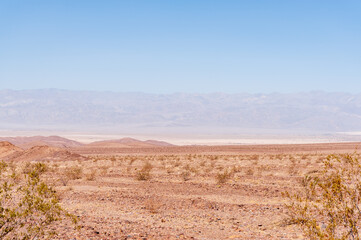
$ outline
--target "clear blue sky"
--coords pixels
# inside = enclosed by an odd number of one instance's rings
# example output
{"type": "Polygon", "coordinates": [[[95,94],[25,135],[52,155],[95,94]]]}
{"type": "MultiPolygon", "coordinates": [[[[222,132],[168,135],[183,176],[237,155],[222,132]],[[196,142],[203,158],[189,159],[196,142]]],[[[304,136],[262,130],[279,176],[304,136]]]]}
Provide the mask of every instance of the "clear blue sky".
{"type": "Polygon", "coordinates": [[[265,92],[295,92],[316,90],[331,91],[361,92],[361,1],[357,0],[256,0],[178,0],[159,1],[155,0],[107,0],[103,1],[81,0],[0,0],[0,89],[22,89],[55,88],[81,90],[137,91],[155,93],[194,92],[204,93],[211,92],[265,92]]]}

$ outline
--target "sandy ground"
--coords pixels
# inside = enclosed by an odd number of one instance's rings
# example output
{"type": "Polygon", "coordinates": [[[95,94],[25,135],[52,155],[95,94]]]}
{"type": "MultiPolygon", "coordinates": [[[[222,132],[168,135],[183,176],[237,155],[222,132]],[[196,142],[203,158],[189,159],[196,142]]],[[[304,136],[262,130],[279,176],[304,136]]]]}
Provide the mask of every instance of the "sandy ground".
{"type": "MultiPolygon", "coordinates": [[[[47,156],[43,161],[49,166],[49,170],[43,177],[47,182],[55,187],[61,198],[61,205],[79,218],[79,230],[74,230],[72,226],[61,224],[57,225],[58,239],[304,239],[302,232],[297,226],[284,224],[287,214],[284,204],[287,200],[281,194],[285,191],[293,192],[300,189],[300,181],[305,174],[318,170],[328,154],[335,153],[353,153],[357,155],[360,143],[334,143],[329,144],[229,146],[194,146],[145,148],[79,147],[66,149],[74,155],[68,159],[57,158],[53,160],[47,156]],[[76,168],[75,175],[68,172],[76,168]],[[81,156],[78,160],[73,156],[81,156]]],[[[21,158],[23,162],[28,160],[21,158]]],[[[16,163],[21,164],[20,160],[16,163]]]]}
{"type": "Polygon", "coordinates": [[[78,216],[80,230],[75,230],[70,226],[58,225],[59,239],[304,239],[302,232],[297,226],[284,224],[288,213],[284,206],[285,200],[281,193],[285,191],[296,191],[300,186],[300,180],[304,174],[319,169],[322,161],[329,153],[354,152],[359,143],[340,144],[302,145],[283,145],[245,146],[241,149],[237,146],[199,147],[179,147],[143,149],[102,149],[76,148],[72,150],[88,158],[74,161],[46,161],[51,170],[44,176],[60,193],[62,206],[70,212],[78,216]],[[71,178],[65,174],[71,168],[81,169],[77,179],[71,178]]]}

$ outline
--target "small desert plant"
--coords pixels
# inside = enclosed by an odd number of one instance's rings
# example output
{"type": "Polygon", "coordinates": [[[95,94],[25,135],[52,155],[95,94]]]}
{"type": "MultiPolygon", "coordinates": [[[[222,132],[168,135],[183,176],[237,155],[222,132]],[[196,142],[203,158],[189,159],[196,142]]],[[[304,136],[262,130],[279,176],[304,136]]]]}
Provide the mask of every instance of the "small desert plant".
{"type": "Polygon", "coordinates": [[[99,167],[102,171],[101,170],[101,175],[106,175],[107,174],[110,167],[105,165],[99,167]]]}
{"type": "Polygon", "coordinates": [[[297,168],[295,164],[293,164],[289,167],[288,171],[289,175],[294,176],[298,174],[299,173],[299,169],[297,168]]]}
{"type": "Polygon", "coordinates": [[[96,173],[97,173],[96,169],[92,169],[91,171],[85,174],[85,176],[86,180],[90,181],[94,181],[96,177],[96,173]]]}
{"type": "Polygon", "coordinates": [[[173,167],[179,167],[181,164],[180,160],[175,160],[173,163],[173,167]]]}
{"type": "Polygon", "coordinates": [[[141,169],[137,172],[136,179],[139,180],[144,181],[149,180],[151,176],[150,177],[150,172],[153,167],[149,162],[145,162],[142,168],[143,169],[141,169]]]}
{"type": "Polygon", "coordinates": [[[129,166],[133,165],[133,164],[136,160],[136,158],[132,157],[131,158],[128,164],[129,166]]]}
{"type": "Polygon", "coordinates": [[[180,175],[183,180],[183,181],[187,181],[190,180],[191,174],[189,171],[185,170],[180,174],[180,175]]]}
{"type": "Polygon", "coordinates": [[[145,201],[144,208],[150,212],[150,213],[154,214],[158,213],[161,207],[161,204],[157,201],[153,199],[149,199],[145,201]]]}
{"type": "Polygon", "coordinates": [[[114,156],[110,157],[110,159],[111,160],[113,167],[115,165],[116,161],[117,160],[115,156],[114,156]]]}
{"type": "Polygon", "coordinates": [[[256,154],[249,156],[249,159],[252,160],[259,160],[260,156],[256,154]]]}
{"type": "Polygon", "coordinates": [[[65,218],[69,217],[76,223],[76,218],[65,211],[60,207],[55,191],[39,178],[46,170],[46,165],[42,163],[26,164],[26,171],[23,171],[23,177],[20,182],[14,181],[14,176],[5,162],[0,162],[0,239],[31,239],[48,238],[56,234],[52,229],[55,224],[65,218]]]}
{"type": "Polygon", "coordinates": [[[82,168],[78,166],[71,166],[73,167],[68,167],[64,169],[60,177],[60,182],[65,186],[67,185],[70,180],[74,180],[79,179],[82,177],[82,168]]]}
{"type": "Polygon", "coordinates": [[[232,175],[233,174],[237,173],[241,171],[241,167],[239,166],[233,166],[231,170],[232,175]]]}
{"type": "Polygon", "coordinates": [[[251,168],[250,168],[244,173],[249,176],[253,176],[254,174],[254,170],[251,168]]]}
{"type": "Polygon", "coordinates": [[[71,166],[73,167],[69,167],[65,169],[65,174],[70,180],[74,180],[79,179],[82,177],[82,168],[78,166],[71,166]]]}
{"type": "Polygon", "coordinates": [[[288,223],[292,223],[301,225],[306,235],[311,239],[360,239],[359,234],[359,229],[361,225],[361,213],[360,209],[361,191],[361,164],[356,156],[348,155],[329,155],[323,162],[323,169],[310,175],[306,175],[302,182],[302,192],[296,194],[284,193],[289,199],[290,203],[286,205],[289,211],[288,223]]]}
{"type": "Polygon", "coordinates": [[[169,174],[173,173],[173,169],[171,168],[166,168],[167,175],[168,174],[169,174]]]}
{"type": "Polygon", "coordinates": [[[206,161],[204,160],[202,161],[201,161],[199,165],[200,167],[204,167],[206,165],[206,161]]]}
{"type": "Polygon", "coordinates": [[[229,172],[227,171],[229,170],[225,170],[221,173],[218,173],[216,176],[217,183],[219,184],[223,184],[227,182],[231,177],[231,173],[229,172]]]}
{"type": "Polygon", "coordinates": [[[37,171],[43,173],[47,171],[48,170],[48,166],[44,163],[39,162],[37,163],[26,162],[23,168],[23,172],[24,174],[28,174],[35,169],[37,171]]]}

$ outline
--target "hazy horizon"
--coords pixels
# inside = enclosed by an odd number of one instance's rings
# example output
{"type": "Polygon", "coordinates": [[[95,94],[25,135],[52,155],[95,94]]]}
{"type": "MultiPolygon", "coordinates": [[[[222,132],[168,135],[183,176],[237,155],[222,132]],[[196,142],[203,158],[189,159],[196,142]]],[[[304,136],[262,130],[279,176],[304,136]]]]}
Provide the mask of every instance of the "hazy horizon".
{"type": "Polygon", "coordinates": [[[101,91],[75,91],[52,89],[43,89],[39,90],[0,90],[0,131],[13,130],[14,134],[32,132],[81,135],[85,134],[89,136],[112,135],[130,137],[170,139],[174,141],[192,139],[196,142],[208,138],[208,142],[228,138],[231,143],[235,139],[245,141],[257,137],[261,139],[293,138],[308,139],[314,137],[314,141],[321,139],[357,140],[361,129],[361,94],[316,92],[285,94],[280,93],[264,94],[251,94],[247,93],[231,94],[223,93],[201,94],[179,93],[169,94],[132,93],[101,91]]]}

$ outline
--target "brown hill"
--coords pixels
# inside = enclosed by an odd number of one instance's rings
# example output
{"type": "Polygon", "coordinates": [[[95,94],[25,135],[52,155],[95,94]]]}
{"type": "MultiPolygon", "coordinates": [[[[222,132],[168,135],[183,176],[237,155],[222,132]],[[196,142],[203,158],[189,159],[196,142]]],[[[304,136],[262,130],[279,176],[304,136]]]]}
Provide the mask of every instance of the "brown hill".
{"type": "Polygon", "coordinates": [[[153,147],[157,147],[172,146],[172,144],[165,142],[160,141],[152,140],[143,141],[131,138],[124,138],[120,139],[114,140],[99,141],[88,144],[87,147],[109,148],[126,148],[153,147]]]}
{"type": "Polygon", "coordinates": [[[62,160],[60,161],[69,160],[83,160],[86,158],[78,154],[73,153],[61,148],[58,148],[46,146],[35,146],[25,151],[15,153],[7,157],[9,158],[9,159],[17,161],[36,161],[49,160],[53,161],[62,160]]]}
{"type": "Polygon", "coordinates": [[[15,145],[24,149],[29,149],[35,146],[39,146],[44,145],[54,147],[63,147],[67,148],[72,147],[78,147],[82,145],[84,145],[83,144],[76,141],[61,137],[57,136],[47,136],[49,137],[41,136],[34,136],[30,137],[0,137],[0,141],[7,141],[15,145]]]}
{"type": "Polygon", "coordinates": [[[176,146],[174,145],[164,141],[152,140],[147,140],[143,142],[151,144],[154,146],[166,147],[169,146],[176,146]]]}
{"type": "Polygon", "coordinates": [[[0,142],[0,158],[5,158],[10,155],[20,153],[24,151],[20,148],[16,146],[9,142],[3,141],[5,142],[0,142]]]}

